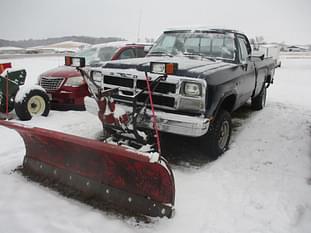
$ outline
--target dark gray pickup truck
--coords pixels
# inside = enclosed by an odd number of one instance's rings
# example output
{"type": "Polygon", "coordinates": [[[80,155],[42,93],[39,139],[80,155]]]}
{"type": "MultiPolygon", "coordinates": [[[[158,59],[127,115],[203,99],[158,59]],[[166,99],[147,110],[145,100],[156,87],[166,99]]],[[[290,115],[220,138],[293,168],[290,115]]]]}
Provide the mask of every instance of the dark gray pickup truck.
{"type": "MultiPolygon", "coordinates": [[[[168,75],[166,79],[160,82],[152,94],[157,117],[159,131],[198,138],[205,152],[212,158],[216,158],[227,149],[231,133],[231,113],[251,99],[253,109],[260,110],[265,106],[267,88],[273,81],[273,77],[276,64],[272,59],[252,56],[251,46],[247,37],[243,34],[234,30],[214,29],[200,29],[182,29],[165,31],[155,43],[145,58],[108,62],[99,67],[90,69],[91,76],[103,89],[118,88],[118,92],[114,97],[115,101],[130,111],[132,102],[126,97],[133,96],[144,87],[145,71],[149,71],[151,80],[157,77],[156,73],[161,71],[161,64],[174,64],[176,69],[173,75],[168,75]],[[150,63],[159,64],[156,72],[152,70],[150,63]]],[[[137,121],[139,127],[152,129],[151,111],[147,109],[137,121]]]]}

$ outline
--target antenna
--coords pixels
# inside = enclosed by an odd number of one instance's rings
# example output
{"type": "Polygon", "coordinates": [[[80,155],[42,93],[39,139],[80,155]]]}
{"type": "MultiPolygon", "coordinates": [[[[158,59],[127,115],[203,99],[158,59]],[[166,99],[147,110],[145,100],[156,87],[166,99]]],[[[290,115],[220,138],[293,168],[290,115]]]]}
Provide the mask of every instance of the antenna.
{"type": "Polygon", "coordinates": [[[141,23],[142,13],[142,9],[140,9],[139,14],[138,24],[137,35],[137,42],[140,42],[140,37],[139,39],[140,35],[140,31],[141,23]]]}

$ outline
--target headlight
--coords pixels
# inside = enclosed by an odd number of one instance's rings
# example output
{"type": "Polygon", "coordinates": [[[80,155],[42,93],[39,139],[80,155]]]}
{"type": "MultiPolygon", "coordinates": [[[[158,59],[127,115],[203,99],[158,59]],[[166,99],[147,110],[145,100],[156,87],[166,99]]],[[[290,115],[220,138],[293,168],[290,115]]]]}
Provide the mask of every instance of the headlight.
{"type": "Polygon", "coordinates": [[[92,75],[91,73],[93,80],[97,83],[101,83],[103,79],[103,76],[101,72],[92,72],[92,75]]]}
{"type": "Polygon", "coordinates": [[[102,73],[97,71],[93,71],[92,73],[91,71],[91,79],[93,80],[95,85],[100,86],[101,86],[101,85],[103,81],[103,75],[102,73]]]}
{"type": "Polygon", "coordinates": [[[65,83],[64,86],[78,87],[84,84],[84,80],[82,76],[77,76],[79,77],[69,77],[65,83]]]}
{"type": "Polygon", "coordinates": [[[153,63],[151,66],[151,71],[152,73],[165,74],[165,65],[167,64],[163,63],[153,63]]]}
{"type": "Polygon", "coordinates": [[[201,96],[201,91],[202,93],[201,88],[202,90],[201,85],[202,84],[190,82],[184,82],[183,89],[183,93],[185,96],[194,97],[201,96]]]}

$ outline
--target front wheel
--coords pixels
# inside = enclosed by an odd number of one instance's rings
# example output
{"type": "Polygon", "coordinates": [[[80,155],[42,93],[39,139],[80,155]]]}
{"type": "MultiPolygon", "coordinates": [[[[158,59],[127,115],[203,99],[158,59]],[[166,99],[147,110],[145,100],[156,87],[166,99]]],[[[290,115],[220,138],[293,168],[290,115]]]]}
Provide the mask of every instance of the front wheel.
{"type": "Polygon", "coordinates": [[[46,116],[49,114],[50,106],[49,98],[47,94],[43,90],[39,89],[31,89],[31,90],[23,92],[24,93],[18,93],[17,97],[15,100],[15,111],[20,120],[30,120],[32,117],[37,116],[46,116]]]}
{"type": "Polygon", "coordinates": [[[205,154],[212,160],[216,159],[228,149],[228,145],[230,140],[232,128],[231,116],[229,112],[225,110],[220,110],[215,120],[210,124],[208,132],[203,136],[201,137],[200,146],[205,154]]]}

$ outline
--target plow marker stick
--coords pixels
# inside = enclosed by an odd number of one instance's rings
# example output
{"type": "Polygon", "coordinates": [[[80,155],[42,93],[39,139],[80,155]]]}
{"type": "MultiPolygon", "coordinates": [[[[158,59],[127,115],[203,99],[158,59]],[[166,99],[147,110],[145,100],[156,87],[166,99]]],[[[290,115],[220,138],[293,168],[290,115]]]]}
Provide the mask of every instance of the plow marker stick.
{"type": "Polygon", "coordinates": [[[9,118],[8,113],[9,115],[8,110],[9,98],[8,83],[8,77],[5,78],[6,88],[6,95],[5,93],[6,97],[6,114],[7,120],[9,118]]]}
{"type": "Polygon", "coordinates": [[[152,95],[152,91],[150,85],[148,75],[146,71],[145,74],[146,83],[148,91],[148,92],[150,104],[152,112],[152,115],[153,127],[155,131],[156,135],[156,140],[158,153],[161,155],[161,146],[160,142],[159,131],[157,125],[157,121],[155,112],[154,107],[152,95]]]}
{"type": "Polygon", "coordinates": [[[134,213],[150,216],[171,217],[173,209],[175,197],[175,191],[174,178],[172,172],[164,159],[152,163],[148,155],[121,147],[94,140],[40,128],[26,126],[6,121],[0,121],[0,125],[16,130],[22,137],[24,141],[26,149],[26,154],[24,160],[23,168],[36,175],[45,177],[74,188],[87,196],[95,196],[104,202],[111,203],[117,208],[122,208],[134,213]]]}

